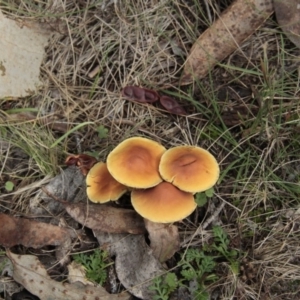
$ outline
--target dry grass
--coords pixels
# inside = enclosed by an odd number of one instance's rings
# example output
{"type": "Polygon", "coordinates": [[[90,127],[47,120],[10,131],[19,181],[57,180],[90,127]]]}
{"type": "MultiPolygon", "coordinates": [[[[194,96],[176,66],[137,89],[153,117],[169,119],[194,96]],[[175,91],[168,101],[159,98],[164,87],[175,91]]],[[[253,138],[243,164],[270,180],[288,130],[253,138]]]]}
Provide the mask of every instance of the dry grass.
{"type": "Polygon", "coordinates": [[[210,225],[220,223],[231,237],[231,246],[240,252],[241,273],[236,277],[223,262],[219,269],[220,280],[209,288],[209,292],[222,299],[300,299],[299,200],[300,152],[299,137],[299,50],[292,45],[277,27],[275,21],[271,19],[205,79],[192,86],[180,88],[178,84],[184,61],[194,41],[231,1],[150,1],[53,1],[45,2],[4,0],[0,6],[8,17],[35,20],[43,23],[52,33],[41,72],[44,85],[38,93],[20,101],[0,99],[0,150],[1,165],[0,178],[0,211],[26,211],[26,206],[46,177],[58,173],[67,153],[97,152],[100,159],[104,160],[111,149],[124,139],[136,135],[144,136],[160,142],[167,147],[183,144],[200,145],[210,150],[221,163],[222,175],[214,196],[205,211],[201,209],[181,225],[182,237],[182,248],[193,246],[199,247],[211,237],[210,225]],[[186,117],[173,116],[154,106],[144,106],[123,100],[120,96],[120,89],[127,85],[140,85],[175,95],[191,114],[186,117]],[[20,109],[24,112],[24,108],[36,108],[37,114],[34,121],[12,120],[6,116],[9,109],[20,109]],[[92,122],[69,135],[55,147],[50,147],[62,134],[85,122],[92,122]],[[107,138],[98,139],[96,127],[103,125],[109,130],[107,138]],[[9,180],[14,182],[16,188],[12,194],[5,192],[4,183],[9,180]],[[38,122],[46,116],[57,123],[58,129],[52,130],[48,123],[38,122]],[[215,216],[214,211],[224,204],[224,208],[215,216]],[[201,230],[203,222],[207,228],[201,230]]]}

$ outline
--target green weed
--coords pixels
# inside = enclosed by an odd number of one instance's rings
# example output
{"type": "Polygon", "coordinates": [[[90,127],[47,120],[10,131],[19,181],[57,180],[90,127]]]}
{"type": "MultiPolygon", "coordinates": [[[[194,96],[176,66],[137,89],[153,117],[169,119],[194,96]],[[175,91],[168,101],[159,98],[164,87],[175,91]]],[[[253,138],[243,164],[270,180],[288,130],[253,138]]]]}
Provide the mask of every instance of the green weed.
{"type": "Polygon", "coordinates": [[[164,277],[158,277],[153,280],[153,284],[148,288],[156,293],[155,294],[153,299],[158,300],[165,300],[169,299],[171,293],[175,291],[178,287],[183,286],[189,289],[190,292],[195,300],[205,300],[209,299],[209,295],[207,291],[207,286],[217,280],[216,268],[219,262],[225,260],[229,265],[234,274],[239,274],[239,268],[238,253],[236,250],[230,249],[229,245],[230,241],[226,232],[219,226],[215,226],[213,229],[214,242],[208,246],[208,244],[204,245],[202,250],[191,248],[187,249],[185,253],[182,255],[181,260],[177,267],[180,270],[177,276],[174,272],[170,272],[164,277]],[[191,282],[193,283],[193,288],[189,287],[191,282]]]}
{"type": "Polygon", "coordinates": [[[14,187],[14,183],[11,181],[7,181],[6,180],[5,185],[4,187],[7,192],[9,192],[13,191],[14,187]]]}
{"type": "Polygon", "coordinates": [[[90,280],[101,285],[103,285],[105,282],[107,278],[107,267],[113,264],[112,262],[109,262],[109,257],[107,252],[99,249],[97,249],[92,253],[91,254],[81,253],[73,255],[73,259],[84,267],[86,271],[86,277],[90,280]]]}
{"type": "Polygon", "coordinates": [[[207,203],[208,199],[206,198],[210,198],[213,197],[214,193],[214,189],[212,188],[209,189],[203,192],[197,193],[195,196],[195,201],[199,207],[205,206],[204,205],[207,203]]]}

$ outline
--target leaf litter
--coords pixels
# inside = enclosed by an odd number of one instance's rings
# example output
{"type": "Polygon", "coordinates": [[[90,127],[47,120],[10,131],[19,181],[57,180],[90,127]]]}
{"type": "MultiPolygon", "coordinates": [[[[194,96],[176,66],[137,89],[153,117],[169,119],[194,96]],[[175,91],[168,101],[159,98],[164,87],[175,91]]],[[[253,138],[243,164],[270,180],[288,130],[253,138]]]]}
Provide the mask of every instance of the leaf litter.
{"type": "Polygon", "coordinates": [[[79,282],[73,283],[59,282],[51,279],[47,273],[47,271],[35,255],[18,255],[7,250],[7,255],[10,259],[13,265],[13,278],[25,288],[34,295],[38,296],[41,299],[54,300],[66,300],[64,299],[80,300],[84,299],[89,300],[125,300],[131,297],[128,293],[124,292],[117,294],[109,294],[103,287],[99,286],[84,285],[79,282]]]}
{"type": "MultiPolygon", "coordinates": [[[[68,203],[70,202],[59,200],[57,197],[56,200],[60,202],[71,217],[78,222],[84,226],[89,228],[95,230],[112,233],[123,233],[140,234],[145,232],[145,228],[142,217],[141,217],[134,211],[130,209],[118,208],[103,204],[102,205],[81,203],[68,203]]],[[[43,188],[44,192],[48,194],[47,190],[43,188]]]]}
{"type": "MultiPolygon", "coordinates": [[[[77,167],[71,166],[62,171],[62,173],[53,178],[38,194],[38,197],[48,201],[46,203],[47,210],[55,214],[60,213],[64,210],[77,222],[88,228],[92,229],[101,247],[110,244],[110,254],[116,258],[115,267],[118,278],[124,287],[134,294],[142,299],[151,299],[151,292],[147,289],[152,279],[165,271],[158,259],[153,254],[153,250],[146,244],[145,237],[146,230],[143,218],[138,215],[134,210],[114,207],[107,205],[102,205],[92,204],[86,201],[86,194],[80,192],[85,190],[85,180],[80,171],[77,167]],[[64,195],[69,201],[60,200],[64,195]],[[59,207],[55,206],[59,203],[59,207]]],[[[40,224],[42,229],[41,236],[44,231],[52,232],[51,228],[57,228],[63,233],[69,230],[53,225],[31,220],[32,224],[40,224]]],[[[39,243],[29,234],[24,232],[25,239],[24,244],[29,247],[45,245],[39,243]]],[[[45,244],[51,245],[51,239],[45,239],[45,244]]],[[[11,242],[4,245],[9,246],[15,244],[11,242]]],[[[27,288],[30,292],[36,287],[27,288]]],[[[62,240],[67,237],[62,233],[62,240]]],[[[17,236],[18,242],[22,240],[17,236]]],[[[65,264],[68,260],[62,261],[65,264]]]]}
{"type": "Polygon", "coordinates": [[[26,247],[40,248],[47,245],[51,245],[55,246],[60,245],[67,241],[69,239],[74,236],[73,230],[57,226],[28,219],[10,216],[6,214],[0,213],[0,244],[5,247],[11,247],[17,245],[22,245],[26,247]]]}
{"type": "MultiPolygon", "coordinates": [[[[151,295],[147,294],[149,292],[146,287],[149,280],[158,274],[161,274],[164,270],[158,260],[164,261],[164,255],[159,254],[165,252],[165,249],[155,250],[159,247],[153,245],[159,244],[160,237],[156,240],[152,229],[148,225],[149,237],[150,237],[152,250],[150,248],[145,242],[145,239],[143,235],[136,235],[134,236],[126,234],[109,234],[100,231],[94,230],[95,235],[102,247],[110,246],[112,255],[116,256],[116,261],[119,265],[118,274],[122,283],[135,295],[143,297],[142,299],[151,299],[151,295]],[[143,262],[146,258],[153,262],[154,267],[148,272],[148,270],[143,270],[145,271],[143,280],[136,278],[136,274],[130,274],[136,272],[138,275],[143,269],[139,269],[139,264],[143,266],[143,262]],[[138,251],[134,252],[138,258],[131,258],[132,253],[126,253],[131,251],[131,246],[136,247],[138,251]],[[131,276],[132,282],[127,281],[128,271],[131,276]],[[100,238],[101,235],[106,235],[110,237],[110,239],[100,238]],[[145,259],[137,259],[141,256],[145,255],[145,259]],[[149,257],[142,253],[142,251],[147,252],[149,257]],[[134,268],[132,268],[130,259],[132,259],[134,268]],[[123,262],[120,257],[127,261],[123,262]],[[136,284],[139,287],[132,286],[136,284]],[[128,238],[129,242],[125,242],[128,238]],[[140,288],[141,285],[144,288],[140,288]]],[[[77,186],[73,193],[68,194],[68,201],[73,201],[73,197],[78,199],[77,194],[78,190],[82,192],[82,186],[77,186]]],[[[67,191],[72,185],[71,180],[69,185],[61,182],[62,190],[67,191]]],[[[66,199],[58,188],[54,193],[61,199],[66,199]]],[[[82,223],[86,225],[86,220],[82,223]]],[[[86,197],[82,198],[79,200],[86,199],[86,197]]],[[[65,208],[63,204],[60,207],[65,208]]],[[[174,252],[176,247],[175,245],[174,245],[174,252]]],[[[91,225],[92,223],[96,220],[92,220],[91,225]]],[[[74,206],[69,209],[72,210],[74,206]]],[[[84,215],[87,219],[89,217],[84,215]]],[[[55,204],[55,201],[51,202],[55,204]]],[[[96,225],[95,228],[99,228],[96,225]]]]}
{"type": "Polygon", "coordinates": [[[180,246],[180,240],[177,226],[172,224],[155,223],[145,219],[145,225],[149,235],[150,242],[150,246],[153,252],[154,257],[156,257],[160,262],[164,262],[172,257],[179,250],[180,246]]]}
{"type": "Polygon", "coordinates": [[[165,270],[157,258],[153,255],[152,250],[146,243],[144,235],[113,234],[106,233],[98,231],[93,231],[101,247],[109,252],[110,256],[115,256],[115,267],[118,278],[127,290],[135,296],[141,299],[152,299],[153,295],[149,288],[152,282],[151,281],[157,276],[164,274],[165,270]]]}

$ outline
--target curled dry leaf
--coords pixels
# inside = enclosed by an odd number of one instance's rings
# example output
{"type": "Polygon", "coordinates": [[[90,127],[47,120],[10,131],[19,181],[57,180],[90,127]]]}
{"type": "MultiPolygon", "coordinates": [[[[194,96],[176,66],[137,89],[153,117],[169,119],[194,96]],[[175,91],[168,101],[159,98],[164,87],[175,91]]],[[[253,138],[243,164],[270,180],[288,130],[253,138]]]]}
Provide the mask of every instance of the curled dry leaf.
{"type": "Polygon", "coordinates": [[[0,213],[0,244],[5,247],[11,247],[17,245],[23,245],[26,247],[40,248],[47,245],[60,245],[70,238],[74,234],[71,230],[53,225],[22,218],[17,218],[0,213]]]}
{"type": "Polygon", "coordinates": [[[128,293],[112,294],[107,293],[103,287],[99,286],[95,287],[90,285],[86,286],[80,283],[74,283],[72,284],[59,282],[51,279],[47,273],[46,269],[44,267],[36,257],[32,255],[17,255],[7,250],[7,255],[10,259],[14,268],[13,276],[14,280],[24,286],[27,290],[41,299],[56,300],[72,299],[73,300],[80,300],[84,299],[89,300],[126,300],[131,297],[128,293]]]}
{"type": "Polygon", "coordinates": [[[187,115],[187,113],[183,107],[173,98],[168,96],[161,96],[160,98],[160,102],[163,107],[169,112],[173,114],[180,115],[187,115]]]}
{"type": "Polygon", "coordinates": [[[169,259],[179,250],[180,242],[178,230],[177,226],[170,224],[165,224],[152,222],[146,219],[145,220],[145,225],[149,235],[150,242],[150,246],[153,251],[153,255],[161,262],[163,262],[169,259]]]}
{"type": "Polygon", "coordinates": [[[152,293],[149,289],[149,287],[152,283],[152,279],[159,275],[163,274],[165,271],[159,261],[153,256],[152,251],[146,243],[143,235],[110,234],[97,231],[93,231],[100,245],[106,248],[110,255],[116,257],[115,262],[115,266],[118,277],[123,286],[131,293],[135,296],[141,299],[154,299],[152,293]]]}
{"type": "Polygon", "coordinates": [[[72,218],[84,226],[94,230],[98,230],[103,232],[116,233],[123,233],[140,234],[145,233],[145,228],[143,220],[134,210],[119,208],[108,206],[104,204],[100,205],[94,204],[88,204],[88,205],[81,203],[74,204],[66,202],[62,202],[66,210],[72,218]]]}
{"type": "Polygon", "coordinates": [[[274,0],[274,7],[277,21],[290,40],[300,49],[300,4],[299,0],[274,0]]]}
{"type": "Polygon", "coordinates": [[[197,40],[194,44],[186,61],[183,75],[180,82],[182,85],[191,83],[195,80],[205,77],[215,64],[221,61],[238,48],[244,40],[251,36],[258,27],[262,25],[267,18],[273,13],[273,1],[265,0],[236,0],[220,15],[219,19],[212,24],[197,40]]]}
{"type": "Polygon", "coordinates": [[[134,86],[126,86],[122,91],[122,96],[128,100],[137,102],[142,103],[152,103],[156,101],[158,101],[159,97],[158,93],[156,91],[145,88],[134,86]]]}
{"type": "Polygon", "coordinates": [[[67,166],[71,166],[73,165],[79,167],[79,168],[84,176],[86,176],[90,169],[97,163],[97,159],[89,155],[85,154],[81,154],[77,155],[71,155],[66,158],[65,163],[67,166]]]}

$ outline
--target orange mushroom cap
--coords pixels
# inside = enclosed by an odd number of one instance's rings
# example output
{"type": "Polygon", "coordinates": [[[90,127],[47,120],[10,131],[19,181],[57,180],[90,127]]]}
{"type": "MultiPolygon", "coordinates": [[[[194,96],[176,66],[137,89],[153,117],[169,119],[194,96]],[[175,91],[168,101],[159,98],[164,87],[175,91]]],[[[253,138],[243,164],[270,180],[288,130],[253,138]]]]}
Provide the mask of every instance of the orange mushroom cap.
{"type": "Polygon", "coordinates": [[[194,200],[194,197],[192,193],[188,193],[180,190],[170,183],[166,182],[162,182],[154,187],[147,189],[143,190],[139,189],[133,190],[131,194],[131,198],[132,204],[135,210],[143,217],[153,222],[162,223],[168,223],[175,222],[181,220],[185,218],[193,212],[197,206],[194,200]]]}
{"type": "Polygon", "coordinates": [[[99,162],[93,166],[87,175],[86,179],[87,191],[87,195],[89,199],[93,202],[98,203],[103,203],[107,202],[111,200],[117,200],[127,191],[127,187],[123,185],[114,179],[109,172],[106,164],[102,162],[99,162]]]}
{"type": "Polygon", "coordinates": [[[218,180],[220,171],[219,166],[214,156],[206,150],[202,148],[193,146],[179,146],[167,150],[162,156],[159,167],[159,171],[163,179],[173,184],[183,191],[194,193],[204,191],[212,187],[218,180]]]}
{"type": "Polygon", "coordinates": [[[155,186],[162,181],[161,177],[158,170],[160,159],[162,155],[166,150],[163,146],[156,142],[145,138],[137,137],[132,137],[120,143],[107,157],[107,166],[109,171],[114,178],[121,183],[127,186],[135,188],[147,188],[155,186]]]}

